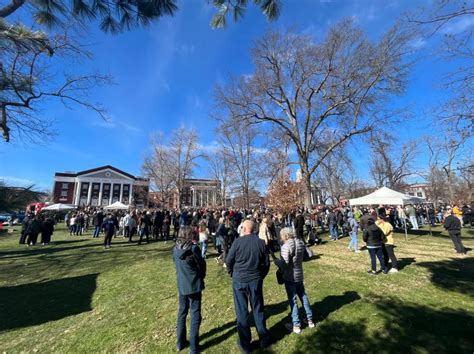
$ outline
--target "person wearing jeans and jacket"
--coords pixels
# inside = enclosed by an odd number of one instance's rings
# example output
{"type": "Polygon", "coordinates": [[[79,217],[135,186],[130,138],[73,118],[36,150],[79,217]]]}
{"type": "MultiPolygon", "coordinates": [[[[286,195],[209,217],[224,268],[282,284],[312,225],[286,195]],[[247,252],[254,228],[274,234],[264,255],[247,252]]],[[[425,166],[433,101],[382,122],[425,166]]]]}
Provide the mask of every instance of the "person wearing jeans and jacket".
{"type": "Polygon", "coordinates": [[[364,230],[363,239],[366,244],[369,252],[371,260],[371,269],[367,272],[372,275],[377,275],[376,268],[376,256],[381,264],[381,269],[384,274],[387,273],[382,251],[382,244],[384,237],[383,231],[376,225],[374,219],[368,219],[368,227],[364,230]]]}
{"type": "Polygon", "coordinates": [[[179,300],[179,306],[177,320],[177,351],[182,350],[186,344],[186,318],[189,311],[191,316],[190,343],[190,353],[194,354],[199,352],[199,329],[201,322],[201,294],[205,287],[204,281],[206,274],[206,263],[202,257],[200,248],[193,239],[192,227],[186,225],[180,227],[177,241],[173,251],[173,259],[176,269],[179,300]]]}
{"type": "Polygon", "coordinates": [[[269,270],[270,263],[266,245],[255,233],[255,223],[251,220],[245,220],[242,225],[240,231],[240,236],[233,243],[229,251],[225,260],[227,269],[232,278],[234,303],[237,320],[237,329],[239,338],[238,343],[239,348],[242,352],[247,353],[251,352],[251,333],[250,326],[248,322],[249,313],[248,308],[250,302],[256,327],[260,340],[260,347],[263,349],[270,345],[270,335],[267,329],[264,311],[263,286],[263,281],[269,270]]]}
{"type": "Polygon", "coordinates": [[[381,212],[377,221],[376,220],[376,225],[381,229],[385,236],[383,241],[382,248],[384,259],[385,264],[388,269],[389,265],[389,259],[391,262],[391,268],[389,273],[394,273],[398,272],[398,261],[395,255],[394,250],[393,226],[387,221],[387,216],[381,212]]]}
{"type": "Polygon", "coordinates": [[[359,226],[358,224],[352,215],[347,220],[351,230],[350,233],[350,241],[348,246],[348,250],[351,251],[353,246],[355,253],[360,253],[360,251],[358,248],[358,230],[359,226]]]}
{"type": "Polygon", "coordinates": [[[281,250],[281,259],[277,259],[272,252],[272,256],[275,264],[282,273],[291,313],[292,324],[287,326],[288,330],[292,328],[293,332],[297,334],[301,333],[301,323],[299,317],[297,300],[299,298],[305,310],[308,327],[312,328],[315,326],[312,320],[312,312],[309,299],[305,292],[303,274],[303,259],[305,251],[305,245],[303,240],[295,237],[292,229],[287,227],[280,230],[280,238],[282,243],[281,250]]]}

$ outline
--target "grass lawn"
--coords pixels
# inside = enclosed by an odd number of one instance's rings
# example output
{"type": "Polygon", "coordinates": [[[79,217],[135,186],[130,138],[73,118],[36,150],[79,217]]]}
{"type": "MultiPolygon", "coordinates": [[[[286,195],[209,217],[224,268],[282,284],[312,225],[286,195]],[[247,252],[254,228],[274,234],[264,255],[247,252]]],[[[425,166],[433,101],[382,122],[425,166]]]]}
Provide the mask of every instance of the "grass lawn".
{"type": "MultiPolygon", "coordinates": [[[[13,234],[0,233],[0,350],[7,353],[24,351],[33,352],[171,352],[175,351],[175,321],[177,309],[177,296],[174,267],[171,256],[172,243],[154,242],[147,245],[128,244],[123,238],[115,238],[111,250],[102,249],[101,239],[91,239],[90,234],[81,237],[69,236],[61,226],[53,236],[53,243],[48,246],[27,247],[18,245],[19,234],[17,226],[13,234]]],[[[313,329],[304,328],[301,335],[290,334],[283,325],[290,320],[284,288],[276,283],[274,265],[264,283],[267,325],[276,341],[267,352],[284,353],[324,353],[333,352],[356,353],[378,352],[455,353],[473,353],[474,346],[474,250],[465,258],[455,257],[452,242],[439,227],[434,229],[435,236],[420,234],[410,236],[407,242],[401,234],[396,235],[396,253],[403,269],[397,274],[370,276],[366,273],[370,263],[368,253],[353,254],[347,251],[347,239],[312,247],[316,258],[304,264],[306,289],[311,301],[317,327],[313,329]]],[[[207,287],[203,294],[203,319],[201,327],[201,344],[207,353],[236,352],[236,330],[230,277],[211,257],[208,261],[207,287]]],[[[463,239],[465,247],[474,248],[474,231],[463,229],[463,239]]],[[[253,327],[253,338],[257,338],[253,327]]]]}

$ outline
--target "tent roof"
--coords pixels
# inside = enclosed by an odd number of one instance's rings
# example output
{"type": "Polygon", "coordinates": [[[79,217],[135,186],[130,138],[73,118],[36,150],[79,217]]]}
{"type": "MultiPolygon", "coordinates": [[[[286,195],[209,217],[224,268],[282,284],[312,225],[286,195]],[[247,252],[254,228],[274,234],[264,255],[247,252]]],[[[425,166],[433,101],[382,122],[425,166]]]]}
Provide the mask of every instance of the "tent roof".
{"type": "Polygon", "coordinates": [[[54,211],[67,210],[73,209],[77,208],[73,205],[67,204],[58,203],[56,204],[52,204],[42,208],[42,210],[50,210],[54,211]]]}
{"type": "Polygon", "coordinates": [[[412,196],[402,193],[395,191],[387,187],[382,187],[374,192],[362,197],[349,200],[351,206],[358,205],[366,205],[389,204],[394,205],[417,204],[421,204],[427,201],[423,198],[412,196]]]}
{"type": "Polygon", "coordinates": [[[106,209],[128,209],[129,207],[129,205],[126,205],[118,201],[114,203],[103,208],[106,209]]]}

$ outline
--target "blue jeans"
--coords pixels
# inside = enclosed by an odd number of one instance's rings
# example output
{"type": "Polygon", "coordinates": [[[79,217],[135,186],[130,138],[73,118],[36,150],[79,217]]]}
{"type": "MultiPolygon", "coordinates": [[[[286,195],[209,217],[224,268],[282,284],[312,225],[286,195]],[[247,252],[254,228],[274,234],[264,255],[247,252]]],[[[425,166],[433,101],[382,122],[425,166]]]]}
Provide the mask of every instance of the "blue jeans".
{"type": "Polygon", "coordinates": [[[201,292],[188,295],[183,295],[179,294],[179,305],[177,321],[177,347],[181,349],[184,348],[186,341],[186,318],[189,311],[190,313],[191,321],[190,322],[190,353],[197,353],[199,350],[199,329],[201,322],[201,292]]]}
{"type": "Polygon", "coordinates": [[[234,303],[237,320],[237,329],[239,337],[239,345],[245,350],[250,352],[251,334],[250,326],[248,322],[249,314],[248,309],[249,301],[253,310],[253,315],[258,335],[260,339],[260,343],[262,347],[266,347],[269,343],[270,339],[269,333],[266,327],[266,320],[264,314],[263,283],[263,279],[259,279],[250,282],[242,283],[233,280],[233,293],[234,303]]]}
{"type": "Polygon", "coordinates": [[[288,298],[291,314],[293,326],[300,326],[300,322],[299,318],[298,309],[297,299],[299,298],[302,303],[306,313],[306,317],[308,321],[312,320],[312,311],[310,306],[309,299],[305,292],[304,283],[302,282],[293,282],[285,281],[285,286],[288,298]]]}
{"type": "Polygon", "coordinates": [[[93,236],[93,238],[95,238],[99,237],[100,231],[100,225],[96,225],[94,229],[93,236]]]}
{"type": "Polygon", "coordinates": [[[207,245],[207,241],[202,241],[204,242],[200,242],[202,254],[202,258],[205,259],[206,259],[207,245]]]}
{"type": "Polygon", "coordinates": [[[337,225],[335,224],[329,224],[330,237],[333,239],[337,239],[338,238],[338,234],[337,225]]]}
{"type": "Polygon", "coordinates": [[[350,250],[353,245],[354,249],[354,250],[358,250],[358,239],[357,232],[351,231],[350,234],[350,241],[348,246],[350,250]]]}
{"type": "Polygon", "coordinates": [[[382,247],[378,247],[376,248],[368,248],[371,260],[371,267],[372,271],[376,272],[376,259],[377,257],[379,261],[381,266],[382,271],[386,270],[385,262],[383,256],[382,247]]]}

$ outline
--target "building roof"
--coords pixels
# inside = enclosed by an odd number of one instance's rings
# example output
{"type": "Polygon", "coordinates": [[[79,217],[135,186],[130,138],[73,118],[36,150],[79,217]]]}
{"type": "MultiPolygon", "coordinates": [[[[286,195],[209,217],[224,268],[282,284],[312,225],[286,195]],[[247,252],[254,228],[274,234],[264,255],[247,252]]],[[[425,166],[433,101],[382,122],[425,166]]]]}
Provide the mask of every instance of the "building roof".
{"type": "Polygon", "coordinates": [[[68,177],[76,177],[82,175],[109,169],[126,176],[136,180],[144,180],[146,181],[147,179],[136,177],[117,168],[113,166],[109,165],[105,165],[105,166],[98,167],[91,169],[82,171],[75,173],[71,173],[67,172],[63,173],[59,172],[55,173],[55,176],[68,177]]]}

